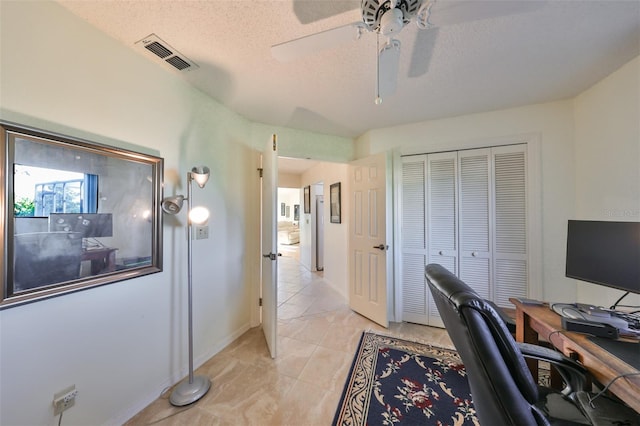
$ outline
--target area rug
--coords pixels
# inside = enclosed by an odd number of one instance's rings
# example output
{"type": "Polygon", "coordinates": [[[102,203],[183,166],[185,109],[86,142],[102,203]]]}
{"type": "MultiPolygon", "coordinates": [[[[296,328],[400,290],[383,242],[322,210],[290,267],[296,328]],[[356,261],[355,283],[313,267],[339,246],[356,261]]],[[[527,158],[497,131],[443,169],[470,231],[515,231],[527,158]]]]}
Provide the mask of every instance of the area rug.
{"type": "Polygon", "coordinates": [[[379,425],[479,425],[472,402],[465,369],[456,351],[367,332],[364,332],[351,368],[333,424],[354,426],[379,425]]]}

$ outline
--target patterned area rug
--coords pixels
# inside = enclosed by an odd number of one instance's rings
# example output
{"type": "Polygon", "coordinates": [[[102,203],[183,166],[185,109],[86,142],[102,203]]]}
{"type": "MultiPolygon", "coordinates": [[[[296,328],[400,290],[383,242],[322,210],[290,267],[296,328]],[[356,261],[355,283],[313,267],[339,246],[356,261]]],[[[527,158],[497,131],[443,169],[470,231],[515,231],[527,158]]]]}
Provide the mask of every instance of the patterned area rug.
{"type": "Polygon", "coordinates": [[[472,402],[465,370],[456,351],[390,337],[364,332],[362,337],[333,422],[334,425],[351,425],[355,426],[376,425],[479,425],[472,402]]]}

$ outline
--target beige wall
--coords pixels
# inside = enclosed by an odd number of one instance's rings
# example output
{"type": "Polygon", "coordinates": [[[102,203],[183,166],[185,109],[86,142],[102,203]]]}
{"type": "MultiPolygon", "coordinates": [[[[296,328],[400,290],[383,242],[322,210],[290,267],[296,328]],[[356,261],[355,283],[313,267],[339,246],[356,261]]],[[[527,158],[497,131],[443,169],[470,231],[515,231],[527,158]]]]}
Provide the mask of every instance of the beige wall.
{"type": "MultiPolygon", "coordinates": [[[[576,206],[575,219],[584,220],[629,221],[640,221],[640,56],[580,95],[575,100],[575,158],[576,206]]],[[[622,295],[622,291],[605,289],[600,286],[586,283],[578,283],[578,299],[587,303],[611,305],[622,295]]],[[[624,304],[640,305],[640,296],[625,298],[624,304]]]]}
{"type": "MultiPolygon", "coordinates": [[[[308,152],[303,156],[346,160],[354,154],[351,140],[252,123],[191,87],[180,77],[98,31],[54,2],[0,2],[0,119],[159,156],[165,159],[165,195],[185,194],[185,172],[198,163],[210,166],[212,176],[205,189],[194,188],[194,204],[210,208],[210,239],[194,241],[194,355],[196,367],[257,322],[259,247],[259,154],[274,133],[278,134],[285,154],[292,156],[299,151],[298,145],[308,152]]],[[[187,374],[186,258],[185,215],[164,218],[164,272],[0,311],[0,425],[53,424],[52,394],[74,383],[79,391],[77,404],[65,414],[65,424],[121,424],[157,397],[163,389],[187,374]]]]}
{"type": "Polygon", "coordinates": [[[485,146],[532,135],[541,142],[541,168],[535,171],[541,178],[541,195],[538,205],[542,219],[541,231],[542,243],[542,298],[552,301],[587,301],[593,303],[613,303],[621,292],[589,284],[578,284],[564,276],[567,220],[575,218],[602,220],[640,220],[640,58],[637,58],[577,97],[571,100],[424,122],[370,131],[356,141],[356,156],[360,157],[393,149],[402,154],[424,153],[485,146]]]}
{"type": "Polygon", "coordinates": [[[283,188],[302,188],[301,179],[301,175],[297,174],[283,173],[278,173],[278,187],[283,188]]]}
{"type": "Polygon", "coordinates": [[[277,217],[278,221],[294,222],[294,205],[301,205],[301,189],[295,188],[284,188],[279,184],[277,201],[278,203],[278,213],[277,217]],[[281,203],[284,203],[286,207],[289,207],[289,217],[286,217],[286,209],[285,207],[285,215],[281,215],[281,203]]]}
{"type": "MultiPolygon", "coordinates": [[[[211,209],[210,239],[194,242],[194,321],[196,366],[256,322],[259,215],[259,155],[273,132],[279,135],[280,155],[340,162],[397,147],[403,152],[452,149],[524,134],[536,134],[542,143],[542,196],[540,202],[542,220],[544,297],[551,300],[575,300],[575,282],[564,278],[564,244],[567,218],[611,208],[633,209],[638,192],[631,184],[636,175],[627,168],[639,157],[633,141],[638,141],[637,63],[616,73],[576,100],[478,114],[371,131],[360,138],[355,149],[350,140],[249,122],[186,84],[184,80],[96,30],[53,2],[0,2],[0,115],[1,119],[165,157],[165,195],[184,193],[184,175],[192,165],[206,163],[211,169],[211,179],[204,190],[194,189],[194,201],[211,209]],[[610,118],[613,112],[624,119],[605,133],[608,144],[621,133],[630,136],[619,144],[621,154],[616,163],[601,165],[599,173],[606,180],[592,200],[586,183],[589,170],[575,167],[606,155],[595,129],[597,121],[610,118]],[[618,202],[602,198],[615,184],[627,189],[613,190],[618,202]]],[[[157,397],[160,391],[186,374],[186,249],[184,217],[164,217],[164,272],[0,311],[0,424],[54,424],[51,403],[54,392],[74,383],[80,392],[77,405],[64,416],[69,424],[120,424],[157,397]]],[[[327,224],[328,240],[345,243],[325,254],[326,279],[339,287],[347,282],[346,259],[347,224],[327,224]]],[[[347,180],[346,165],[335,164],[304,177],[301,186],[323,180],[326,210],[329,184],[347,180]]],[[[343,216],[347,218],[349,206],[344,202],[343,216]]]]}
{"type": "MultiPolygon", "coordinates": [[[[324,280],[340,293],[346,297],[348,278],[347,261],[348,227],[347,220],[349,216],[348,192],[349,188],[347,183],[348,171],[348,164],[322,162],[309,170],[302,175],[302,186],[311,185],[313,189],[315,184],[322,183],[317,192],[324,195],[324,222],[325,240],[324,263],[324,280]],[[330,223],[330,196],[329,191],[330,185],[341,181],[342,223],[330,223]]],[[[300,262],[311,269],[315,268],[315,249],[311,245],[312,228],[315,224],[315,198],[312,193],[312,214],[305,214],[301,211],[300,230],[300,262]]]]}
{"type": "Polygon", "coordinates": [[[356,149],[359,157],[393,149],[403,154],[425,153],[479,147],[534,139],[539,141],[541,159],[538,170],[531,170],[530,179],[536,176],[541,179],[540,185],[542,193],[534,205],[542,223],[541,236],[542,246],[539,254],[542,258],[542,271],[538,271],[539,282],[533,284],[539,291],[536,297],[557,301],[575,299],[575,282],[564,278],[564,240],[566,232],[566,221],[574,212],[573,119],[573,105],[571,101],[557,102],[431,121],[370,131],[358,139],[356,149]]]}

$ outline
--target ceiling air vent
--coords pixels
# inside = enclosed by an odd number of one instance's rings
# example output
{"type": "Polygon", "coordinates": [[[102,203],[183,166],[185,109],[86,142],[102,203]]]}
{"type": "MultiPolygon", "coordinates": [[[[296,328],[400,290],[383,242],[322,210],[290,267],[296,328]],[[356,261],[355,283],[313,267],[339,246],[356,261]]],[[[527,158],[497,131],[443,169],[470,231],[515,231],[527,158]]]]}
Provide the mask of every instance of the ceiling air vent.
{"type": "Polygon", "coordinates": [[[160,61],[180,71],[186,71],[199,68],[197,64],[190,60],[185,56],[181,54],[175,49],[161,39],[156,34],[152,34],[135,43],[145,48],[149,52],[153,53],[155,61],[160,61]]]}

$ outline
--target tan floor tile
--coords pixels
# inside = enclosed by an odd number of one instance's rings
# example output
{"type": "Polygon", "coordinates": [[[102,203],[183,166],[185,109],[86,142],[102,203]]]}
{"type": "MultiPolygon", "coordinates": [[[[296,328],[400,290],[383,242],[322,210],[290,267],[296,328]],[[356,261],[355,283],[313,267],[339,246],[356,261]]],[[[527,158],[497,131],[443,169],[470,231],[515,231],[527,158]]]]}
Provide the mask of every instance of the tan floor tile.
{"type": "Polygon", "coordinates": [[[299,380],[305,382],[313,384],[325,390],[332,391],[342,391],[353,359],[354,353],[346,353],[328,349],[321,347],[317,347],[305,368],[299,376],[299,380]]]}
{"type": "Polygon", "coordinates": [[[277,331],[280,335],[297,339],[308,343],[319,344],[330,330],[332,326],[330,321],[322,316],[309,317],[305,316],[304,317],[292,319],[280,329],[277,331]]]}
{"type": "Polygon", "coordinates": [[[362,335],[363,329],[349,326],[339,326],[334,323],[332,328],[324,337],[320,345],[322,348],[353,354],[357,348],[359,342],[362,335]]]}
{"type": "Polygon", "coordinates": [[[336,392],[326,391],[312,384],[298,381],[285,397],[278,414],[280,420],[282,425],[319,426],[331,425],[340,397],[340,392],[336,392]]]}
{"type": "Polygon", "coordinates": [[[315,345],[296,339],[285,337],[280,337],[279,342],[277,358],[273,361],[275,370],[279,373],[286,376],[294,378],[298,378],[300,374],[306,366],[316,347],[315,345]]]}
{"type": "Polygon", "coordinates": [[[346,300],[324,282],[321,274],[309,272],[294,259],[282,257],[278,263],[280,305],[278,309],[278,355],[275,360],[270,357],[262,330],[258,328],[249,330],[195,371],[196,375],[205,375],[213,381],[211,390],[199,402],[187,407],[172,407],[168,401],[168,392],[132,418],[126,425],[160,425],[164,426],[185,425],[235,425],[278,426],[283,425],[310,426],[331,424],[362,332],[367,330],[446,347],[453,347],[445,330],[405,323],[393,323],[386,329],[351,311],[346,300]]]}

